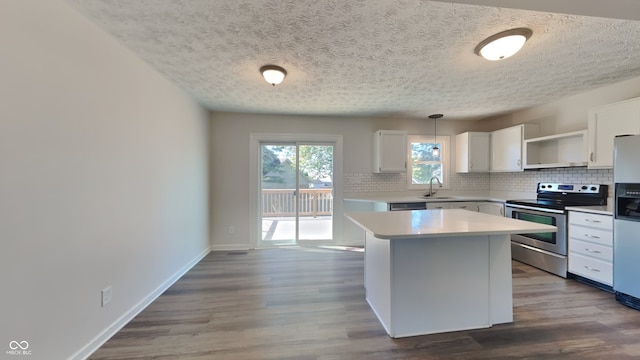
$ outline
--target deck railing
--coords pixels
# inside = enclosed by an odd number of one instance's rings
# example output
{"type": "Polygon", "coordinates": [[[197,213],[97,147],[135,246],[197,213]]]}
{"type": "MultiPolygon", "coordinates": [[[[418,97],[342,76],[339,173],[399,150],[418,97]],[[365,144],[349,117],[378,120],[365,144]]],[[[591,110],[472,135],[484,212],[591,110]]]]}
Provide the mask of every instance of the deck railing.
{"type": "MultiPolygon", "coordinates": [[[[262,189],[262,216],[295,216],[295,205],[297,198],[294,190],[290,189],[262,189]]],[[[299,216],[305,216],[332,215],[333,204],[332,189],[301,189],[299,192],[299,216]]]]}

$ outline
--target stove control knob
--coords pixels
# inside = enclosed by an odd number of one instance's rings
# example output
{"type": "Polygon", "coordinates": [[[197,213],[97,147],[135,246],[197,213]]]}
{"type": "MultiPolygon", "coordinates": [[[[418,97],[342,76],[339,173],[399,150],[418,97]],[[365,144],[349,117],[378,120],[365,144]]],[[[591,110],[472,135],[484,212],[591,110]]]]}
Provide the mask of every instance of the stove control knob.
{"type": "Polygon", "coordinates": [[[594,186],[592,187],[591,188],[592,191],[596,191],[598,189],[594,186]]]}
{"type": "Polygon", "coordinates": [[[586,186],[582,186],[582,190],[586,190],[589,188],[586,186]]]}

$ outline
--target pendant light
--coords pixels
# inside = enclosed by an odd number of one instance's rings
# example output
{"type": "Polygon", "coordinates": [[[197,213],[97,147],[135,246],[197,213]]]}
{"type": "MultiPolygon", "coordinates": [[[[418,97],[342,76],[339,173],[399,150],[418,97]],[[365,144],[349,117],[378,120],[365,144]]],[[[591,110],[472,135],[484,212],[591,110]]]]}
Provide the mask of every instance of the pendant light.
{"type": "Polygon", "coordinates": [[[434,141],[435,145],[432,150],[432,156],[435,157],[439,157],[440,155],[440,150],[437,145],[437,119],[441,118],[445,115],[441,114],[433,114],[428,116],[429,118],[434,120],[434,141]]]}

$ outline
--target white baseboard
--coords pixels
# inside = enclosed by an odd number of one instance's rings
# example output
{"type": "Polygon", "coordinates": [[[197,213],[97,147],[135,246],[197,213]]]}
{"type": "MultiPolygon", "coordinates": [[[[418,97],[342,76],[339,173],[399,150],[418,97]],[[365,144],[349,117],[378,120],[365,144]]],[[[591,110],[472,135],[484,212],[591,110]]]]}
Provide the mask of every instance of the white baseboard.
{"type": "Polygon", "coordinates": [[[149,305],[167,289],[201,260],[211,251],[210,248],[207,248],[199,254],[175,273],[158,287],[145,297],[132,308],[121,316],[113,323],[105,329],[86,345],[70,357],[70,359],[77,360],[86,359],[99,348],[136,316],[149,305]]]}
{"type": "Polygon", "coordinates": [[[249,244],[213,244],[215,245],[210,245],[210,250],[213,251],[233,251],[244,250],[248,250],[252,248],[249,244]]]}

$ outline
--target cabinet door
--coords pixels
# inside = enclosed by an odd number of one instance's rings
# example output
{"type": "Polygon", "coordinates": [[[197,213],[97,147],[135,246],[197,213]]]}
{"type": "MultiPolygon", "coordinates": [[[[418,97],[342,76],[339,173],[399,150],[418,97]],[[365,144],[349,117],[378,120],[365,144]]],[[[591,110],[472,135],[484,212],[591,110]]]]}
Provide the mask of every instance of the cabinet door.
{"type": "Polygon", "coordinates": [[[481,202],[479,203],[478,204],[478,210],[481,214],[482,213],[500,216],[504,216],[504,205],[500,203],[488,202],[481,202]]]}
{"type": "Polygon", "coordinates": [[[491,133],[491,171],[497,172],[522,171],[522,152],[523,130],[522,126],[516,126],[508,128],[495,131],[491,133]]]}
{"type": "Polygon", "coordinates": [[[374,167],[373,172],[377,173],[386,172],[402,172],[406,171],[407,151],[407,132],[401,131],[382,130],[374,133],[374,167]]]}
{"type": "Polygon", "coordinates": [[[640,99],[635,99],[600,107],[589,111],[588,128],[589,141],[588,142],[588,168],[613,168],[613,140],[615,136],[629,134],[640,134],[640,99]]]}
{"type": "Polygon", "coordinates": [[[453,209],[465,209],[471,211],[478,211],[478,203],[474,202],[451,202],[450,208],[453,209]]]}
{"type": "Polygon", "coordinates": [[[476,132],[468,132],[456,135],[456,172],[460,173],[479,172],[489,172],[490,146],[490,133],[476,132]]]}

